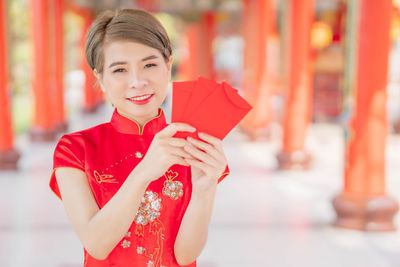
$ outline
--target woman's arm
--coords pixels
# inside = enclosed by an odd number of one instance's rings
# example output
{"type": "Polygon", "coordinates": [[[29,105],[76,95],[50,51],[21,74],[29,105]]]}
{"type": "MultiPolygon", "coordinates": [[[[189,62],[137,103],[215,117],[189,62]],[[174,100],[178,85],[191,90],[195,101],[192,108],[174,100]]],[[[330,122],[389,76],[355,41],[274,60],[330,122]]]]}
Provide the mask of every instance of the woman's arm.
{"type": "Polygon", "coordinates": [[[194,139],[188,139],[192,145],[185,146],[185,150],[192,155],[195,159],[185,159],[191,165],[192,177],[192,196],[184,216],[181,223],[174,247],[175,258],[180,265],[187,265],[195,261],[203,249],[206,243],[208,234],[208,230],[213,208],[218,179],[226,168],[226,158],[223,151],[221,140],[208,135],[200,134],[198,136],[208,142],[208,144],[194,139]]]}
{"type": "Polygon", "coordinates": [[[189,205],[182,220],[174,247],[175,256],[177,261],[180,265],[187,265],[195,261],[203,249],[206,243],[208,234],[208,230],[213,208],[216,186],[217,185],[210,187],[210,191],[204,194],[193,192],[189,205]]]}
{"type": "Polygon", "coordinates": [[[141,200],[148,183],[142,175],[135,169],[128,177],[119,190],[101,210],[99,208],[90,189],[85,173],[79,170],[68,168],[60,168],[56,170],[56,175],[66,213],[73,228],[77,234],[81,242],[90,255],[99,260],[105,259],[115,246],[121,240],[128,230],[135,216],[141,200]]]}
{"type": "Polygon", "coordinates": [[[72,226],[88,253],[95,258],[100,260],[105,259],[127,232],[135,217],[142,197],[149,183],[163,175],[169,167],[175,164],[189,165],[182,159],[192,157],[182,149],[187,143],[187,141],[179,138],[171,138],[178,131],[193,131],[196,129],[184,124],[174,123],[166,127],[155,136],[144,158],[129,175],[118,191],[107,203],[102,209],[99,209],[88,183],[86,175],[83,171],[70,168],[58,168],[56,171],[56,177],[67,215],[72,226]]]}

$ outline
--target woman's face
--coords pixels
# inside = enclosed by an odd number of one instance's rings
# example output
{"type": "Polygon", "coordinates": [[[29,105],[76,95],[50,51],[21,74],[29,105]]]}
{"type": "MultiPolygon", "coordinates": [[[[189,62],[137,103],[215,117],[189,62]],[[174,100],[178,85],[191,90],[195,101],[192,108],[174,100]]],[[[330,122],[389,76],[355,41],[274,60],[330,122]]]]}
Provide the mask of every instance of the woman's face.
{"type": "Polygon", "coordinates": [[[104,63],[103,72],[100,76],[95,70],[95,74],[106,95],[109,100],[117,109],[120,114],[134,120],[142,125],[147,121],[157,116],[159,108],[163,102],[167,93],[168,83],[171,77],[172,56],[167,63],[166,63],[160,51],[154,48],[138,43],[130,41],[114,41],[104,46],[104,63]]]}

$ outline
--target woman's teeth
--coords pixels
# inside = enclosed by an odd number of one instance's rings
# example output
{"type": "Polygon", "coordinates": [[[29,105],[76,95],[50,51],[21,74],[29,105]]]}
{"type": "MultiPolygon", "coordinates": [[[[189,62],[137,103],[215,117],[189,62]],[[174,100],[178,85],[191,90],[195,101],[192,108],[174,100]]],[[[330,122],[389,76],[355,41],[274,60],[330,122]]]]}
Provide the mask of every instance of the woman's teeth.
{"type": "Polygon", "coordinates": [[[152,96],[153,95],[145,95],[147,96],[143,96],[134,98],[129,98],[132,100],[139,101],[144,100],[152,96]]]}

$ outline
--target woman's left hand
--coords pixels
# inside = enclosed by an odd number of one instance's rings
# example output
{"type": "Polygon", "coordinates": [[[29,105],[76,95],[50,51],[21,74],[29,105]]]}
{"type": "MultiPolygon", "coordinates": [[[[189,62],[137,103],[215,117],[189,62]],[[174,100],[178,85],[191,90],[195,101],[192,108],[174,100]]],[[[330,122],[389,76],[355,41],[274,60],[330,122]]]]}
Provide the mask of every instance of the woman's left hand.
{"type": "Polygon", "coordinates": [[[190,144],[184,147],[185,151],[192,155],[194,159],[185,158],[186,162],[191,165],[192,177],[192,185],[194,190],[207,190],[211,186],[215,186],[226,168],[227,162],[223,149],[222,142],[220,139],[204,133],[199,133],[198,136],[206,142],[201,141],[190,137],[187,138],[190,144]]]}

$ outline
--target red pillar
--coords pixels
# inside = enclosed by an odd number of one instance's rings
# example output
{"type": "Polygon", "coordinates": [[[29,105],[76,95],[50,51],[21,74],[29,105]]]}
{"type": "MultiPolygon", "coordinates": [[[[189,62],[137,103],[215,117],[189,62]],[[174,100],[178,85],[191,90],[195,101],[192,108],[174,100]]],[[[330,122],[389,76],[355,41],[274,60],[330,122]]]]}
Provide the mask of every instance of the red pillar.
{"type": "Polygon", "coordinates": [[[336,225],[343,227],[369,231],[383,231],[394,230],[393,218],[398,208],[397,202],[386,195],[385,184],[385,149],[388,126],[386,114],[386,92],[387,82],[388,60],[390,41],[389,35],[391,20],[392,0],[372,1],[360,1],[360,9],[357,50],[356,82],[354,116],[351,123],[347,148],[344,191],[332,201],[338,217],[336,225]]]}
{"type": "Polygon", "coordinates": [[[288,82],[289,90],[283,126],[283,137],[282,150],[277,156],[279,168],[285,169],[309,168],[310,156],[304,151],[304,144],[306,136],[306,132],[310,119],[310,114],[312,99],[312,69],[310,57],[310,32],[313,18],[314,8],[314,0],[291,0],[290,17],[291,21],[290,23],[289,74],[288,82]]]}
{"type": "Polygon", "coordinates": [[[34,96],[34,120],[33,125],[30,131],[30,136],[32,141],[51,141],[55,140],[57,132],[55,112],[51,110],[53,109],[52,101],[54,101],[56,95],[55,90],[55,86],[51,86],[52,72],[50,59],[54,58],[51,52],[53,48],[52,45],[49,27],[49,0],[32,0],[33,26],[34,60],[33,88],[34,96]]]}
{"type": "Polygon", "coordinates": [[[104,94],[96,84],[96,79],[92,71],[86,61],[85,52],[85,47],[86,35],[89,29],[95,18],[95,13],[93,10],[86,8],[80,6],[69,0],[66,4],[68,9],[73,12],[79,16],[83,19],[83,25],[82,25],[80,42],[82,59],[81,57],[81,64],[80,64],[85,76],[84,92],[84,96],[83,111],[90,113],[95,112],[100,105],[104,102],[104,94]]]}
{"type": "Polygon", "coordinates": [[[197,77],[197,66],[198,62],[197,53],[193,53],[193,51],[197,51],[198,42],[197,41],[197,34],[199,25],[192,23],[186,27],[183,34],[184,36],[183,46],[186,52],[181,61],[178,68],[179,78],[185,80],[195,80],[197,77]]]}
{"type": "Polygon", "coordinates": [[[65,118],[64,101],[64,41],[63,24],[64,4],[64,0],[52,0],[52,15],[54,23],[53,29],[54,37],[53,41],[54,47],[54,60],[51,61],[54,62],[54,79],[53,79],[55,87],[54,89],[55,93],[55,99],[53,107],[55,114],[56,127],[58,132],[65,132],[69,128],[65,118]]]}
{"type": "Polygon", "coordinates": [[[215,31],[215,13],[211,11],[208,11],[202,14],[202,18],[200,23],[201,27],[200,38],[200,43],[199,47],[201,50],[199,51],[200,55],[200,63],[201,63],[199,72],[201,76],[207,77],[211,79],[215,79],[216,75],[214,67],[214,60],[212,46],[216,34],[215,31]]]}
{"type": "Polygon", "coordinates": [[[10,99],[8,73],[8,63],[7,28],[8,26],[6,2],[5,0],[1,0],[0,3],[0,130],[0,170],[9,169],[17,169],[17,163],[20,156],[13,146],[13,135],[12,122],[10,108],[10,99]]]}
{"type": "Polygon", "coordinates": [[[243,72],[244,76],[243,89],[243,94],[247,101],[254,107],[241,122],[241,129],[245,131],[251,138],[254,138],[258,129],[267,125],[270,120],[270,99],[272,87],[268,78],[267,67],[267,43],[268,37],[272,29],[274,19],[270,0],[261,0],[259,1],[243,0],[243,28],[244,50],[244,65],[243,72]]]}
{"type": "Polygon", "coordinates": [[[150,12],[158,12],[160,7],[160,5],[159,0],[135,0],[135,4],[137,7],[138,8],[143,9],[150,12]]]}
{"type": "Polygon", "coordinates": [[[179,75],[182,79],[193,80],[198,78],[199,75],[211,79],[215,79],[215,73],[213,63],[212,43],[215,36],[215,16],[213,12],[209,11],[200,15],[199,21],[193,22],[188,25],[185,30],[185,34],[187,42],[187,49],[188,53],[186,58],[181,63],[179,67],[179,75]]]}
{"type": "Polygon", "coordinates": [[[103,103],[103,95],[100,89],[96,84],[96,79],[92,71],[86,61],[85,54],[85,48],[84,50],[85,45],[86,35],[91,25],[95,18],[94,13],[90,10],[78,10],[78,14],[81,15],[84,20],[84,24],[82,30],[81,40],[82,54],[82,58],[81,65],[85,75],[84,96],[85,96],[84,101],[84,105],[83,110],[90,113],[96,111],[99,106],[103,103]]]}

